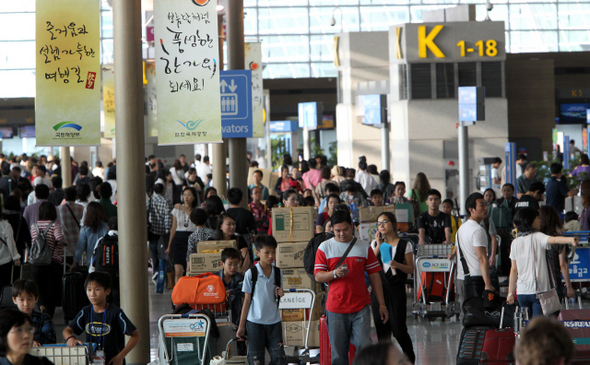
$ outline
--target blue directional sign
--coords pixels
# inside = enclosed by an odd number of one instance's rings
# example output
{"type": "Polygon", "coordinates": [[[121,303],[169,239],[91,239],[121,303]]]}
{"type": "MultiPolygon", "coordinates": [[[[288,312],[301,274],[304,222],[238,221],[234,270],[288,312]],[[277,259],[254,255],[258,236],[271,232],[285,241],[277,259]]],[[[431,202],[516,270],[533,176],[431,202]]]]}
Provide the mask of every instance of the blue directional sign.
{"type": "Polygon", "coordinates": [[[251,70],[229,70],[220,72],[220,89],[222,125],[222,138],[243,138],[252,137],[253,133],[252,108],[252,93],[251,70]]]}

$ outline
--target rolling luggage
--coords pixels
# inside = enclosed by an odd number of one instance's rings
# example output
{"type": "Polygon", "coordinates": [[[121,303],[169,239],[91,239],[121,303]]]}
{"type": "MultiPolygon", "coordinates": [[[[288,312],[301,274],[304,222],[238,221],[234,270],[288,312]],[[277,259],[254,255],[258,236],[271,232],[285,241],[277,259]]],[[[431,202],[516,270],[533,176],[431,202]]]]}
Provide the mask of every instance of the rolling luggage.
{"type": "Polygon", "coordinates": [[[488,330],[494,330],[490,327],[477,326],[468,328],[464,327],[461,334],[458,351],[456,359],[456,365],[470,365],[479,364],[484,343],[485,335],[488,330]]]}
{"type": "MultiPolygon", "coordinates": [[[[329,336],[328,331],[327,318],[324,314],[320,319],[320,365],[331,365],[331,349],[329,336]]],[[[351,344],[349,351],[349,364],[352,364],[356,350],[355,346],[351,344]]]]}
{"type": "Polygon", "coordinates": [[[490,329],[485,332],[484,340],[481,352],[481,358],[480,363],[491,365],[510,364],[514,364],[515,360],[514,356],[515,338],[514,330],[510,327],[505,329],[490,329]]]}
{"type": "Polygon", "coordinates": [[[10,285],[7,285],[1,288],[0,297],[0,308],[3,308],[16,307],[12,299],[12,284],[14,283],[15,279],[14,275],[15,267],[16,266],[12,266],[11,271],[11,276],[10,285]]]}
{"type": "Polygon", "coordinates": [[[571,310],[565,310],[561,311],[557,319],[563,323],[575,344],[576,352],[574,356],[573,363],[590,363],[590,328],[588,325],[588,321],[590,321],[590,309],[573,309],[571,310]]]}
{"type": "Polygon", "coordinates": [[[86,275],[79,272],[69,272],[64,274],[63,278],[62,301],[62,306],[64,314],[64,319],[67,323],[72,320],[79,313],[81,309],[90,304],[88,300],[84,286],[86,275]]]}

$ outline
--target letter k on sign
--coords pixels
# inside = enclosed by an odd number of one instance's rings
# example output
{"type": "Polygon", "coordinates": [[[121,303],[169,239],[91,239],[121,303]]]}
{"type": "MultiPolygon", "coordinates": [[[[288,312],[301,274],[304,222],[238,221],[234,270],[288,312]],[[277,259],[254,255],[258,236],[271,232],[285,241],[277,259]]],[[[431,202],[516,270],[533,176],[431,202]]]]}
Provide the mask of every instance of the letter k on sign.
{"type": "Polygon", "coordinates": [[[438,47],[434,42],[434,39],[444,27],[443,25],[438,25],[433,28],[427,36],[426,33],[426,26],[423,25],[418,27],[418,44],[419,58],[427,58],[427,47],[438,58],[447,58],[444,54],[438,47]]]}

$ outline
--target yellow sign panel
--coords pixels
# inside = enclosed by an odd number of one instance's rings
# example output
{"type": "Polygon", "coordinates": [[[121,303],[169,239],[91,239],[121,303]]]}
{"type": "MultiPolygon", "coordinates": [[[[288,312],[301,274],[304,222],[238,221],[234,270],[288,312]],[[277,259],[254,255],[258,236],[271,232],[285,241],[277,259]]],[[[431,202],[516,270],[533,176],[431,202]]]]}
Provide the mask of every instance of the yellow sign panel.
{"type": "Polygon", "coordinates": [[[100,78],[101,74],[100,61],[100,0],[37,0],[36,5],[36,130],[37,146],[100,145],[100,78]]]}
{"type": "Polygon", "coordinates": [[[115,138],[115,99],[114,94],[115,90],[114,85],[114,69],[112,65],[107,66],[103,67],[102,71],[103,83],[103,102],[104,124],[104,138],[115,138]]]}
{"type": "Polygon", "coordinates": [[[418,27],[418,40],[419,58],[427,58],[427,49],[429,49],[436,57],[441,58],[445,58],[444,53],[440,49],[434,42],[434,39],[443,28],[443,25],[436,25],[426,36],[426,26],[423,25],[418,27]]]}

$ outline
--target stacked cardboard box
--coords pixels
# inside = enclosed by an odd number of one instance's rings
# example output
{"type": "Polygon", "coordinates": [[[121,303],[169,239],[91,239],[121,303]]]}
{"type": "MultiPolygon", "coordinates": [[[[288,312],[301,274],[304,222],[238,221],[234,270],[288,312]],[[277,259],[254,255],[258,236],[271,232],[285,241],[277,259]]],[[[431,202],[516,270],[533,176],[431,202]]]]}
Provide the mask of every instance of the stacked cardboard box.
{"type": "Polygon", "coordinates": [[[236,241],[234,240],[230,240],[228,241],[202,241],[197,244],[197,253],[190,254],[190,258],[188,270],[188,275],[192,276],[207,272],[215,272],[221,270],[221,251],[225,248],[231,247],[232,248],[237,248],[236,241]]]}
{"type": "Polygon", "coordinates": [[[377,207],[373,206],[359,209],[359,219],[361,223],[358,228],[359,230],[359,238],[364,239],[362,240],[372,241],[377,231],[377,226],[376,222],[379,215],[384,212],[390,212],[395,215],[396,210],[395,206],[391,205],[392,206],[383,206],[377,207]]]}

